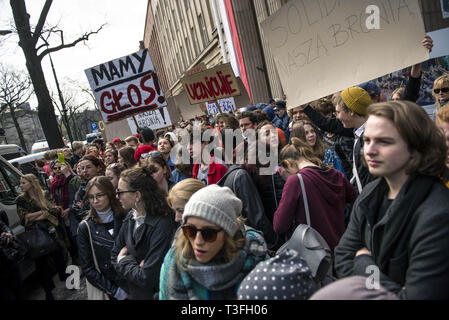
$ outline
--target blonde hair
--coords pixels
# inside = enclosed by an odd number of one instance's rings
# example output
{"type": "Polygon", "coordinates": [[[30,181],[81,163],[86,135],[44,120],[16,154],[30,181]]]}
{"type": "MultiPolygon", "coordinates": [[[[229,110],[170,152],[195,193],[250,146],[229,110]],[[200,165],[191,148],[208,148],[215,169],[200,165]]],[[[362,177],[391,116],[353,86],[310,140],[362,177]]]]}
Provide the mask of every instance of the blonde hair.
{"type": "MultiPolygon", "coordinates": [[[[50,206],[50,202],[46,199],[44,191],[41,187],[38,178],[33,174],[26,174],[21,177],[31,183],[32,189],[34,191],[35,199],[34,199],[42,210],[49,210],[50,206]]],[[[30,194],[27,192],[23,193],[28,197],[31,198],[30,194]]]]}
{"type": "Polygon", "coordinates": [[[187,178],[179,182],[173,186],[170,190],[168,194],[167,201],[170,207],[172,207],[172,202],[174,198],[178,198],[183,200],[188,201],[193,194],[199,190],[205,187],[204,183],[196,179],[191,178],[187,178]]]}
{"type": "MultiPolygon", "coordinates": [[[[239,216],[238,220],[239,228],[235,235],[232,237],[225,232],[224,233],[224,244],[222,248],[212,260],[211,262],[218,264],[225,264],[229,262],[238,255],[244,246],[245,246],[246,240],[243,230],[243,221],[239,216]]],[[[186,263],[195,259],[194,252],[189,240],[180,229],[176,236],[174,244],[175,252],[175,260],[177,267],[183,270],[186,270],[186,263]]]]}
{"type": "Polygon", "coordinates": [[[449,123],[449,103],[447,103],[447,104],[440,108],[437,113],[436,116],[436,123],[446,122],[449,123]]]}
{"type": "MultiPolygon", "coordinates": [[[[445,85],[449,87],[449,74],[445,74],[435,79],[433,86],[434,89],[437,86],[441,86],[441,87],[445,86],[445,85]]],[[[437,110],[438,110],[442,107],[439,100],[435,94],[433,90],[432,89],[432,94],[435,100],[435,105],[437,110]]]]}

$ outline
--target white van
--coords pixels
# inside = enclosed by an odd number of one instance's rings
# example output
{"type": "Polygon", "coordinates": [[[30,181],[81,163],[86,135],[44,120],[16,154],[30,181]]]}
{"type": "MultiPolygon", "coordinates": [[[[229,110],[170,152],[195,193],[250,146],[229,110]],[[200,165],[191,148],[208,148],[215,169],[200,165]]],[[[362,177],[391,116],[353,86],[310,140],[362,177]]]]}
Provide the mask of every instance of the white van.
{"type": "Polygon", "coordinates": [[[8,160],[8,162],[14,165],[16,163],[20,165],[20,171],[21,171],[25,174],[31,173],[33,174],[37,174],[37,169],[36,171],[34,160],[39,159],[44,159],[44,155],[46,151],[42,151],[44,152],[35,153],[27,155],[21,157],[8,160]]]}
{"type": "Polygon", "coordinates": [[[32,154],[41,152],[50,150],[47,140],[44,139],[36,141],[32,146],[31,154],[32,152],[32,154]]]}
{"type": "MultiPolygon", "coordinates": [[[[5,211],[7,215],[9,227],[14,235],[17,235],[25,231],[25,228],[20,224],[20,220],[17,212],[16,197],[21,193],[20,182],[21,172],[14,167],[0,155],[0,211],[5,211]]],[[[32,261],[25,259],[19,265],[19,269],[22,279],[24,279],[30,275],[35,269],[34,261],[32,261]]]]}

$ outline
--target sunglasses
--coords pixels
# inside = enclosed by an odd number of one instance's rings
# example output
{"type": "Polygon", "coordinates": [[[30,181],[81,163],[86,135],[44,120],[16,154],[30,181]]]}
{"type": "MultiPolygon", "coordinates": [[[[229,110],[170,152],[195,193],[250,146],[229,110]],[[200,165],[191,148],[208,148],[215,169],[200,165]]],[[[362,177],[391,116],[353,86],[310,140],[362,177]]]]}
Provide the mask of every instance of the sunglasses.
{"type": "Polygon", "coordinates": [[[443,88],[437,88],[433,90],[435,94],[439,94],[441,90],[442,93],[448,93],[449,91],[449,87],[445,87],[443,88]]]}
{"type": "Polygon", "coordinates": [[[197,232],[200,232],[202,237],[204,241],[209,242],[214,242],[217,238],[217,234],[222,231],[222,228],[218,229],[208,228],[198,229],[194,226],[190,225],[183,225],[181,227],[185,236],[190,239],[193,240],[196,238],[197,232]]]}

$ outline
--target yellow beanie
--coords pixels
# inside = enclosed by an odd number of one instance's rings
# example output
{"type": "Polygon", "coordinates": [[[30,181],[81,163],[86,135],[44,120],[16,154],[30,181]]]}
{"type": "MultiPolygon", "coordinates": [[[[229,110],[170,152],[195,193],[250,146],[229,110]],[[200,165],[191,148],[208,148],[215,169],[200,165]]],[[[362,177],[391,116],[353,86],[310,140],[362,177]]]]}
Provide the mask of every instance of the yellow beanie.
{"type": "Polygon", "coordinates": [[[367,114],[367,108],[372,102],[370,95],[363,89],[359,87],[352,87],[346,89],[342,91],[341,96],[346,106],[353,111],[358,114],[364,116],[367,114]]]}

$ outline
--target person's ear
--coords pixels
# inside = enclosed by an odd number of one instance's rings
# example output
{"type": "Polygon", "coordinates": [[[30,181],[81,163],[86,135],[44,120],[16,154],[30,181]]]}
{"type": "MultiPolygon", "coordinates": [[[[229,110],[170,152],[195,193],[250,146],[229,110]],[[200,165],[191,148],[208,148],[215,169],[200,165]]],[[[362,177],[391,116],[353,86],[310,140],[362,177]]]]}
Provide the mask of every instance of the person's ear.
{"type": "Polygon", "coordinates": [[[135,194],[136,198],[136,202],[140,202],[141,201],[143,197],[142,198],[142,193],[140,191],[136,191],[135,194]]]}

